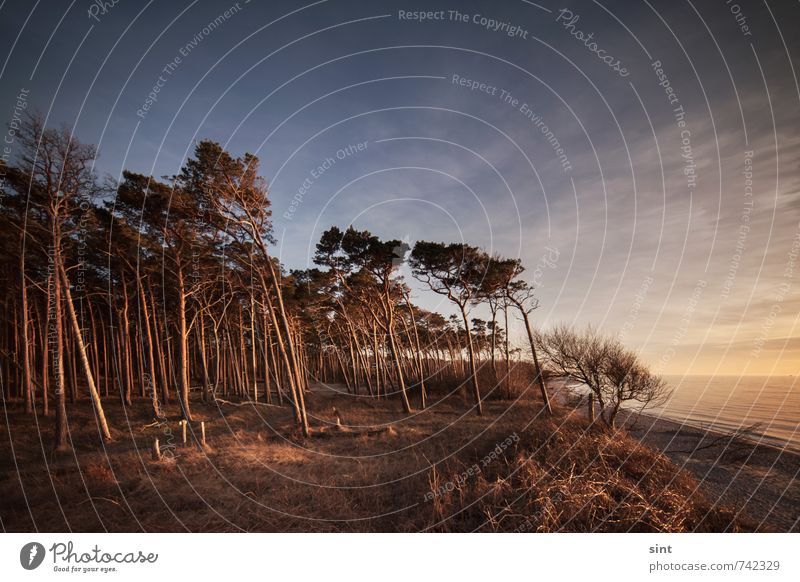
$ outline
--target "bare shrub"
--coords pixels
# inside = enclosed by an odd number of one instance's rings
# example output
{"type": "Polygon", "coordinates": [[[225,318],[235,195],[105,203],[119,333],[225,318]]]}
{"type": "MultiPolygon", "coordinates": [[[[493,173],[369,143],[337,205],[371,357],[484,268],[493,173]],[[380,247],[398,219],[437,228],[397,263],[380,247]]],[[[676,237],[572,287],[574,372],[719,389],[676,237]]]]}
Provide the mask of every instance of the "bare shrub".
{"type": "Polygon", "coordinates": [[[536,333],[536,340],[551,372],[556,375],[572,379],[585,385],[597,400],[603,421],[610,427],[614,427],[619,408],[626,402],[638,402],[640,410],[662,403],[669,395],[666,383],[658,376],[651,373],[634,352],[624,347],[617,338],[603,335],[590,328],[577,331],[565,325],[559,325],[548,331],[536,333]]]}

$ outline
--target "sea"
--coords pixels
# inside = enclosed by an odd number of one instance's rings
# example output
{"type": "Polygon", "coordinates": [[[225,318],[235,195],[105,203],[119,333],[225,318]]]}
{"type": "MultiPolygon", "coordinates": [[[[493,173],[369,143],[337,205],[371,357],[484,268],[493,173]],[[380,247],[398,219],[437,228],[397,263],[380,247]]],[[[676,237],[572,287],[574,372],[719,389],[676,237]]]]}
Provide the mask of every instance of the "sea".
{"type": "Polygon", "coordinates": [[[661,406],[648,409],[649,414],[660,414],[665,417],[714,430],[725,431],[751,429],[750,438],[762,443],[800,451],[800,376],[711,376],[685,375],[681,376],[664,376],[672,391],[668,401],[661,406]]]}

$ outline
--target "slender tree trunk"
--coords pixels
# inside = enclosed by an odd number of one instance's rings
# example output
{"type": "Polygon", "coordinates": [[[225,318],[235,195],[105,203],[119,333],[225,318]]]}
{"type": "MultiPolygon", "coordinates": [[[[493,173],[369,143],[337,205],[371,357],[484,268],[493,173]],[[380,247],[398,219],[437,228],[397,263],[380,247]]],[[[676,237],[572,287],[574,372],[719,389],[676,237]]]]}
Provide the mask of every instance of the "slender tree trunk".
{"type": "Polygon", "coordinates": [[[460,308],[465,328],[471,374],[474,395],[476,403],[476,411],[478,415],[482,415],[483,411],[480,391],[478,381],[474,350],[470,330],[469,324],[465,308],[461,305],[460,308]]]}
{"type": "Polygon", "coordinates": [[[292,371],[292,367],[283,337],[278,325],[276,314],[268,291],[266,297],[269,312],[272,319],[272,323],[276,330],[276,337],[278,346],[278,350],[282,357],[286,373],[286,380],[288,381],[295,417],[303,432],[304,436],[309,436],[307,421],[304,417],[304,412],[301,408],[301,404],[299,398],[299,391],[292,371]]]}
{"type": "Polygon", "coordinates": [[[25,403],[25,413],[33,413],[33,389],[31,379],[30,344],[29,339],[29,317],[27,291],[27,283],[25,277],[25,248],[24,231],[21,235],[21,240],[19,261],[21,294],[21,346],[23,382],[23,388],[25,403]]]}
{"type": "Polygon", "coordinates": [[[125,405],[132,406],[132,397],[131,399],[133,378],[132,373],[132,360],[130,350],[130,328],[128,319],[129,313],[129,302],[127,290],[127,285],[123,273],[121,276],[121,285],[123,292],[123,308],[121,317],[122,323],[121,337],[122,359],[124,370],[124,387],[123,400],[125,405]]]}
{"type": "Polygon", "coordinates": [[[46,418],[49,414],[49,397],[48,393],[49,385],[49,340],[50,340],[48,331],[50,326],[50,318],[49,307],[51,295],[51,290],[49,281],[48,281],[45,307],[43,315],[40,335],[41,339],[42,357],[41,365],[42,381],[42,396],[43,414],[46,418]]]}
{"type": "Polygon", "coordinates": [[[55,433],[54,449],[61,450],[67,448],[67,422],[66,399],[64,368],[64,349],[63,320],[61,302],[61,280],[59,272],[61,262],[60,249],[60,230],[57,226],[54,230],[52,256],[53,263],[51,277],[53,288],[53,309],[52,320],[55,348],[53,360],[55,384],[56,402],[55,433]]]}
{"type": "Polygon", "coordinates": [[[110,383],[110,371],[109,354],[107,334],[106,327],[103,323],[101,317],[101,331],[103,355],[103,365],[104,387],[104,394],[107,399],[109,397],[110,383]]]}
{"type": "MultiPolygon", "coordinates": [[[[69,398],[70,404],[74,404],[77,399],[77,376],[75,362],[73,341],[70,341],[70,337],[66,331],[64,333],[64,341],[65,353],[64,357],[66,368],[66,372],[68,376],[69,398]]],[[[63,301],[63,294],[62,296],[62,303],[63,301]]]]}
{"type": "MultiPolygon", "coordinates": [[[[287,366],[287,374],[291,377],[290,382],[290,386],[295,385],[299,408],[301,428],[304,436],[309,437],[309,430],[304,397],[302,387],[298,385],[300,380],[295,357],[296,351],[292,338],[292,335],[284,305],[280,283],[269,255],[265,252],[267,262],[276,295],[278,306],[278,314],[281,325],[286,336],[288,350],[283,350],[285,355],[287,366]]],[[[280,329],[277,334],[278,338],[281,338],[280,329]]],[[[270,310],[274,312],[271,305],[270,310]]],[[[277,328],[277,322],[275,322],[277,328]]]]}
{"type": "Polygon", "coordinates": [[[496,346],[497,324],[497,308],[496,304],[492,304],[491,310],[492,318],[491,340],[490,349],[490,358],[494,384],[497,385],[498,381],[498,373],[496,359],[496,346]]]}
{"type": "Polygon", "coordinates": [[[381,391],[381,382],[380,359],[380,354],[378,340],[377,325],[373,322],[372,326],[373,336],[373,347],[375,370],[376,391],[376,395],[379,399],[381,391]]]}
{"type": "Polygon", "coordinates": [[[426,407],[426,401],[427,399],[425,383],[425,371],[423,368],[422,352],[419,337],[414,310],[410,298],[406,294],[406,304],[407,304],[412,324],[418,369],[419,369],[420,381],[420,406],[423,411],[426,407]]]}
{"type": "Polygon", "coordinates": [[[208,362],[206,350],[205,321],[205,316],[201,313],[199,316],[199,344],[201,364],[202,382],[202,398],[203,402],[209,402],[209,379],[208,362]]]}
{"type": "Polygon", "coordinates": [[[88,307],[92,337],[90,345],[95,347],[92,351],[92,370],[97,386],[98,393],[100,390],[100,370],[99,355],[101,347],[98,337],[97,329],[93,306],[89,302],[88,307]]]}
{"type": "Polygon", "coordinates": [[[374,396],[374,390],[370,373],[369,366],[365,353],[366,349],[366,345],[363,350],[358,340],[357,332],[354,328],[353,333],[356,346],[356,354],[359,360],[367,385],[368,391],[370,396],[374,396]]]}
{"type": "Polygon", "coordinates": [[[358,395],[359,383],[358,365],[357,361],[353,342],[352,337],[348,339],[348,347],[350,358],[351,365],[353,376],[353,393],[358,395]]]}
{"type": "Polygon", "coordinates": [[[393,319],[390,317],[388,328],[388,336],[391,353],[396,369],[398,383],[400,390],[404,412],[408,413],[413,412],[409,402],[406,390],[399,353],[396,343],[393,328],[393,319]]]}
{"type": "MultiPolygon", "coordinates": [[[[282,376],[282,369],[279,363],[278,356],[278,348],[277,341],[274,342],[270,339],[269,347],[270,351],[270,357],[272,364],[272,368],[275,380],[276,390],[278,397],[278,402],[280,406],[283,406],[283,402],[285,395],[282,376]]],[[[276,337],[278,332],[276,329],[276,337]]]]}
{"type": "Polygon", "coordinates": [[[135,342],[134,342],[136,358],[137,370],[138,374],[136,379],[140,387],[140,391],[139,395],[142,399],[146,398],[146,388],[144,378],[145,373],[144,350],[144,337],[140,326],[134,329],[135,342]]]}
{"type": "Polygon", "coordinates": [[[272,403],[270,379],[271,367],[269,360],[271,349],[271,341],[266,311],[263,315],[263,334],[262,343],[264,355],[263,357],[264,363],[264,375],[265,393],[266,403],[272,403]]]}
{"type": "Polygon", "coordinates": [[[534,371],[536,376],[535,380],[539,387],[545,409],[547,413],[551,415],[553,414],[547,390],[545,385],[541,367],[540,367],[534,340],[529,320],[528,313],[520,305],[518,307],[523,317],[529,342],[534,364],[534,371]]]}
{"type": "Polygon", "coordinates": [[[102,436],[105,441],[111,441],[111,436],[98,391],[95,384],[80,327],[72,300],[69,282],[66,273],[62,265],[60,265],[61,275],[64,284],[65,300],[72,324],[75,340],[89,390],[95,410],[98,423],[102,436]]]}
{"type": "Polygon", "coordinates": [[[255,314],[255,304],[252,287],[250,293],[250,340],[251,342],[250,349],[252,372],[252,383],[253,397],[254,401],[258,401],[258,390],[257,386],[258,376],[258,371],[256,345],[255,314]]]}
{"type": "Polygon", "coordinates": [[[156,380],[156,369],[154,348],[153,341],[153,335],[151,332],[149,312],[147,300],[144,291],[144,287],[140,280],[138,286],[143,313],[144,325],[146,329],[146,334],[148,350],[148,362],[150,370],[149,373],[151,396],[151,400],[154,417],[161,417],[161,412],[158,397],[158,388],[156,380]]]}
{"type": "Polygon", "coordinates": [[[508,305],[504,305],[503,309],[504,317],[504,331],[505,335],[504,342],[505,368],[505,384],[507,396],[511,399],[511,375],[510,360],[509,337],[508,314],[508,305]]]}
{"type": "Polygon", "coordinates": [[[153,322],[154,338],[159,367],[160,382],[162,393],[162,400],[165,405],[170,403],[170,395],[167,370],[163,346],[161,338],[161,328],[158,321],[158,308],[152,288],[148,279],[148,290],[150,298],[150,303],[153,308],[153,322]]]}
{"type": "Polygon", "coordinates": [[[177,273],[178,273],[179,323],[179,335],[178,342],[179,346],[180,384],[180,400],[184,419],[188,421],[193,421],[190,406],[190,393],[188,359],[188,334],[186,318],[186,294],[183,273],[181,266],[178,266],[177,273]]]}

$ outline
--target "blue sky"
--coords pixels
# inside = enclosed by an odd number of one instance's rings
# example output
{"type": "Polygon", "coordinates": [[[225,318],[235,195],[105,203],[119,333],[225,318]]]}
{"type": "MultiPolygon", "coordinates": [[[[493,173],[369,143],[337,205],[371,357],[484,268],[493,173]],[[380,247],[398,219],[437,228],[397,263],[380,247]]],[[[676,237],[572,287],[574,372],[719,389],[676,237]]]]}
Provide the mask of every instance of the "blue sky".
{"type": "MultiPolygon", "coordinates": [[[[99,145],[98,172],[117,177],[124,168],[158,176],[174,174],[200,138],[219,140],[234,153],[256,152],[270,183],[280,257],[290,267],[306,266],[320,233],[332,224],[366,227],[386,238],[464,240],[507,256],[520,256],[539,289],[538,325],[561,321],[596,325],[623,338],[663,373],[795,373],[800,364],[797,318],[800,268],[791,264],[800,231],[798,160],[800,101],[796,71],[800,39],[794,34],[800,11],[796,4],[744,2],[408,2],[130,2],[122,0],[103,11],[94,2],[5,2],[0,6],[3,52],[0,115],[10,120],[20,90],[28,90],[27,105],[46,113],[50,124],[70,123],[81,140],[99,145]],[[435,12],[423,22],[406,16],[416,11],[435,12]],[[155,85],[160,89],[147,111],[142,110],[155,85]]],[[[416,287],[417,300],[427,308],[448,308],[416,287]]]]}

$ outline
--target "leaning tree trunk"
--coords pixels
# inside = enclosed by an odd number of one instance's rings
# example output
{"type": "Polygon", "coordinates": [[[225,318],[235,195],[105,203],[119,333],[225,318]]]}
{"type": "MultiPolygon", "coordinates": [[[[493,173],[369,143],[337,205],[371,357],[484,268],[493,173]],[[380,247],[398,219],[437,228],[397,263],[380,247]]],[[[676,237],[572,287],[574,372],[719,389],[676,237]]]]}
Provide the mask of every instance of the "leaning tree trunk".
{"type": "Polygon", "coordinates": [[[285,358],[287,363],[287,374],[294,377],[290,381],[290,386],[294,384],[299,407],[301,427],[304,436],[309,437],[309,429],[302,383],[296,357],[296,351],[288,319],[283,300],[280,282],[273,265],[270,256],[265,252],[266,260],[268,264],[270,275],[274,286],[278,308],[277,315],[280,321],[275,323],[278,337],[280,338],[282,330],[278,328],[278,322],[286,335],[286,345],[283,349],[285,358]]]}
{"type": "Polygon", "coordinates": [[[289,386],[295,419],[300,426],[305,437],[309,436],[308,426],[304,408],[304,400],[301,407],[300,395],[292,369],[283,336],[276,317],[276,311],[274,307],[266,285],[264,290],[267,303],[267,307],[274,327],[276,332],[277,347],[283,361],[284,367],[286,371],[286,380],[289,386]]]}
{"type": "Polygon", "coordinates": [[[105,441],[111,441],[111,436],[98,391],[97,391],[79,324],[72,300],[69,283],[66,273],[62,265],[60,265],[61,276],[63,281],[64,287],[65,299],[72,325],[79,354],[90,393],[94,406],[97,419],[102,436],[105,441]]]}
{"type": "Polygon", "coordinates": [[[534,370],[536,377],[535,381],[536,381],[539,387],[546,412],[551,415],[553,414],[547,390],[545,385],[541,368],[538,359],[532,332],[530,325],[528,313],[520,306],[518,306],[523,318],[531,350],[534,363],[534,370]]]}

